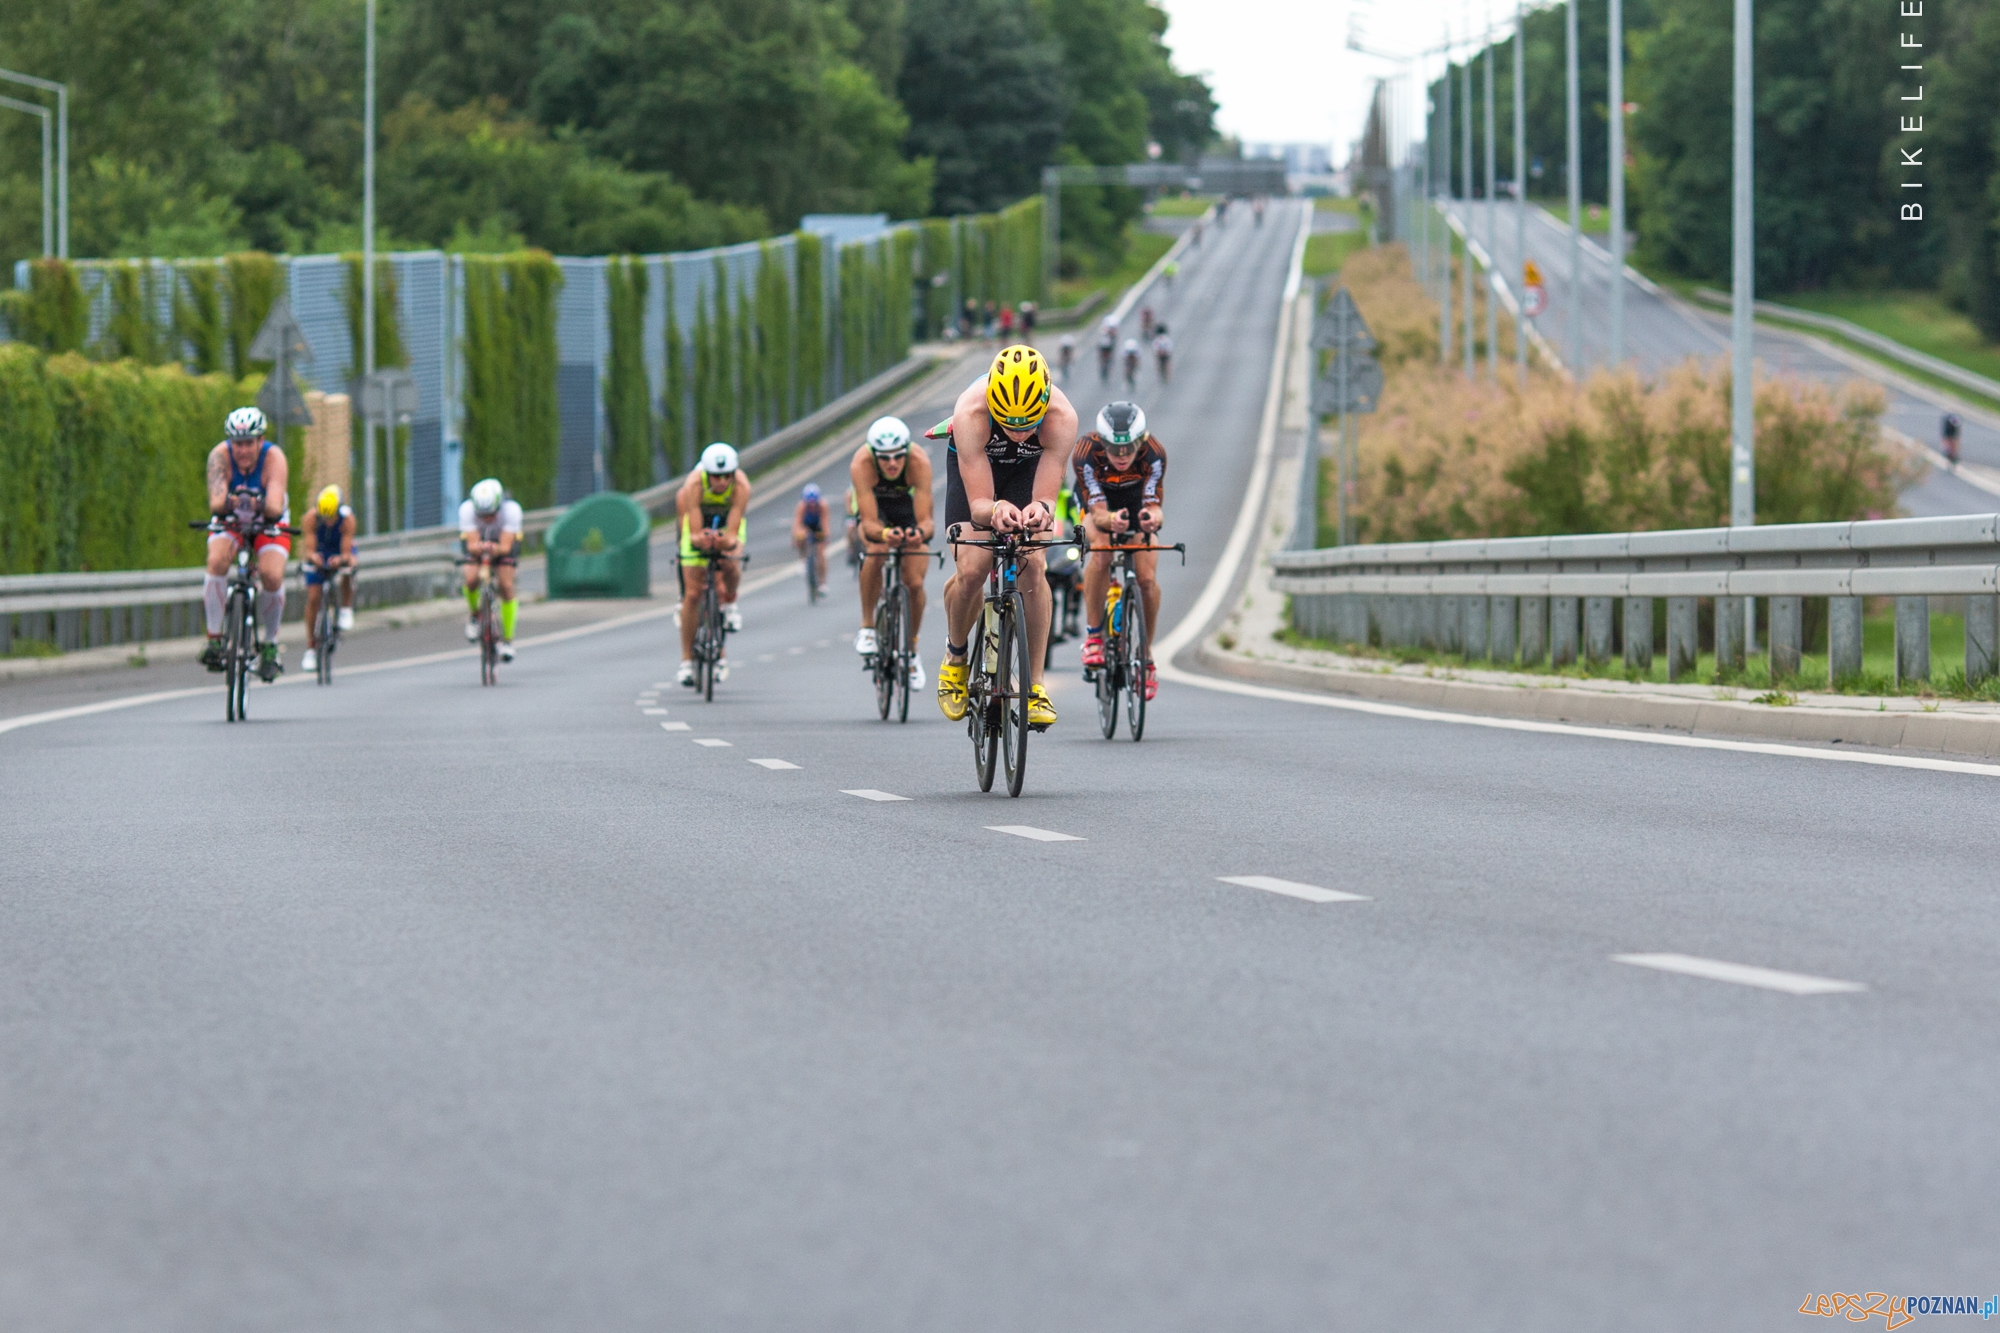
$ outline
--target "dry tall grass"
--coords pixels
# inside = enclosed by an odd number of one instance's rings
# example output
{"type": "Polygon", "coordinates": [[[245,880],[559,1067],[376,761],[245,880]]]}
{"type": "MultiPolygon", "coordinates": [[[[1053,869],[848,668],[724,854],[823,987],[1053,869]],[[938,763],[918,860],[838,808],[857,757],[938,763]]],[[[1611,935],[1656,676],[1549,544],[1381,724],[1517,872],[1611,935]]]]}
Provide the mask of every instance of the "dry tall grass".
{"type": "MultiPolygon", "coordinates": [[[[1714,526],[1728,522],[1730,380],[1725,363],[1688,362],[1650,383],[1632,372],[1594,374],[1580,389],[1537,367],[1523,390],[1508,365],[1498,386],[1437,365],[1437,306],[1413,278],[1402,246],[1387,246],[1355,255],[1341,274],[1379,341],[1386,386],[1377,414],[1358,419],[1357,535],[1368,542],[1714,526]]],[[[1872,385],[1835,388],[1782,376],[1757,382],[1757,521],[1777,523],[1888,516],[1915,466],[1883,445],[1879,426],[1885,399],[1872,385]]]]}

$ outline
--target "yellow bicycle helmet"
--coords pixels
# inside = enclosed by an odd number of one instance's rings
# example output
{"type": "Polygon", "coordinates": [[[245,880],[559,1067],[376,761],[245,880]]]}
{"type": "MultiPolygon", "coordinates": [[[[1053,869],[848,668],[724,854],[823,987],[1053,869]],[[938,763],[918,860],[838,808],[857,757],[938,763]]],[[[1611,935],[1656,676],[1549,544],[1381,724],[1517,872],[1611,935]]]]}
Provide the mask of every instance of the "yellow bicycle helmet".
{"type": "Polygon", "coordinates": [[[332,519],[338,514],[341,504],[341,493],[336,485],[328,485],[318,495],[316,503],[317,510],[320,516],[327,519],[332,519]]]}
{"type": "Polygon", "coordinates": [[[987,377],[986,399],[990,414],[995,422],[1005,428],[1023,430],[1035,428],[1046,414],[1051,398],[1051,379],[1044,360],[1036,349],[1026,344],[1017,344],[1002,349],[993,362],[987,377]]]}

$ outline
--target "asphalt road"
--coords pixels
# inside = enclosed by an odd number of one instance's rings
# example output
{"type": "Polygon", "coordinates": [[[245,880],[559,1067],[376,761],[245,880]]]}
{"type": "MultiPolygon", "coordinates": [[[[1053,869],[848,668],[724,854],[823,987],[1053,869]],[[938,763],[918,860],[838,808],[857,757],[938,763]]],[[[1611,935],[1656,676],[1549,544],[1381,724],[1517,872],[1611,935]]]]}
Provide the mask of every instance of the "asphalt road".
{"type": "MultiPolygon", "coordinates": [[[[666,614],[570,636],[551,618],[491,690],[462,655],[253,692],[248,725],[223,724],[218,691],[0,732],[0,799],[10,818],[0,918],[0,1326],[11,1330],[996,1329],[1767,1329],[1790,1325],[1809,1291],[1986,1291],[2000,1245],[1992,1031],[2000,1015],[1990,776],[1444,724],[1168,683],[1142,745],[1098,740],[1075,672],[1058,673],[1059,726],[1033,742],[1023,797],[978,794],[963,732],[923,705],[906,726],[880,723],[850,643],[859,608],[839,598],[811,609],[789,577],[747,597],[733,674],[708,705],[675,688],[666,614]],[[1803,995],[1613,962],[1625,954],[1681,954],[1861,984],[1865,990],[1803,995]],[[1222,879],[1263,875],[1361,896],[1318,903],[1222,879]]],[[[1169,625],[1216,568],[1256,446],[1290,226],[1215,230],[1172,298],[1182,377],[1145,400],[1172,452],[1168,523],[1193,554],[1166,575],[1169,625]]],[[[782,505],[758,510],[752,550],[783,561],[782,505]]]]}
{"type": "MultiPolygon", "coordinates": [[[[1962,409],[1954,401],[1916,385],[1870,374],[1865,360],[1845,361],[1828,355],[1805,338],[1760,323],[1755,332],[1757,360],[1764,372],[1840,384],[1864,378],[1881,386],[1888,402],[1883,421],[1916,441],[1936,447],[1943,412],[1962,409]]],[[[1655,374],[1690,358],[1709,360],[1729,357],[1729,317],[1647,289],[1628,275],[1625,279],[1625,346],[1628,359],[1645,374],[1655,374]]],[[[1526,255],[1540,266],[1549,296],[1548,309],[1535,323],[1560,358],[1571,359],[1568,314],[1571,291],[1568,228],[1540,208],[1529,207],[1526,229],[1526,255]]],[[[1597,369],[1608,362],[1612,268],[1607,251],[1587,237],[1581,247],[1584,365],[1597,369]]],[[[1903,494],[1901,505],[1912,516],[1993,512],[2000,507],[2000,495],[1940,468],[1926,467],[1918,481],[1903,494]]],[[[1454,201],[1453,214],[1468,224],[1474,239],[1493,254],[1507,280],[1518,291],[1522,266],[1514,205],[1501,201],[1490,246],[1487,203],[1454,201]]],[[[2000,469],[2000,430],[1982,414],[1963,414],[1962,459],[1989,469],[2000,469]]],[[[1455,326],[1462,330],[1463,316],[1454,290],[1455,326]]]]}

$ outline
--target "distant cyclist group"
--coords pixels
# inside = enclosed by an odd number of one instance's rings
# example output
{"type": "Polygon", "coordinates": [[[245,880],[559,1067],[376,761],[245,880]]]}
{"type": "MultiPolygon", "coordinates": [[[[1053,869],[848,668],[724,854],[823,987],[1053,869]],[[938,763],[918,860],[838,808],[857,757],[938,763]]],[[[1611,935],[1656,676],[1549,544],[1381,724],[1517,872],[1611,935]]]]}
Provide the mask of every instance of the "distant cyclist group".
{"type": "MultiPolygon", "coordinates": [[[[1028,731],[1046,730],[1059,720],[1043,679],[1052,629],[1048,550],[1063,546],[1080,556],[1085,635],[1081,656],[1087,679],[1107,672],[1107,618],[1114,638],[1133,624],[1128,687],[1136,699],[1155,697],[1159,682],[1148,651],[1159,604],[1156,563],[1164,514],[1166,451],[1134,401],[1108,403],[1088,431],[1036,348],[1019,343],[1003,348],[928,437],[944,439],[944,529],[955,570],[944,586],[945,644],[936,682],[937,705],[952,722],[971,720],[976,750],[985,745],[984,786],[1004,738],[1013,791],[1028,731]],[[1119,614],[1119,598],[1131,592],[1130,617],[1119,614]]],[[[202,661],[213,671],[253,670],[268,683],[282,671],[276,639],[285,604],[284,577],[293,536],[306,537],[306,670],[325,669],[339,632],[353,627],[356,516],[336,485],[321,490],[305,530],[290,525],[287,460],[258,408],[233,411],[208,461],[209,547],[204,606],[208,642],[202,661]]],[[[850,458],[845,532],[856,557],[861,618],[854,649],[878,680],[886,718],[892,699],[927,686],[918,644],[927,605],[926,579],[937,535],[931,458],[901,419],[874,421],[850,458]]],[[[708,690],[728,676],[726,638],[742,629],[739,595],[752,485],[734,447],[711,443],[678,491],[680,684],[708,690]]],[[[498,661],[513,661],[523,511],[497,478],[475,482],[459,510],[468,640],[485,643],[498,661]]],[[[819,486],[807,485],[793,508],[791,536],[814,597],[825,584],[832,512],[819,486]]],[[[1151,330],[1163,377],[1172,346],[1161,327],[1151,330]]]]}

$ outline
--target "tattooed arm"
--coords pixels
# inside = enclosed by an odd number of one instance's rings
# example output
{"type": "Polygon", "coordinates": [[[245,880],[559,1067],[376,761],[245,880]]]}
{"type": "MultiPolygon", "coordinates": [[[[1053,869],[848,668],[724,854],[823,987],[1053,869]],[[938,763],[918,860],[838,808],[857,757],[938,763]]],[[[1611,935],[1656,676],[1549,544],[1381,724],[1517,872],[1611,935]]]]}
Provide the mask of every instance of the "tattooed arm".
{"type": "Polygon", "coordinates": [[[209,454],[206,473],[210,512],[219,515],[226,512],[228,499],[227,488],[229,474],[228,445],[219,443],[209,454]]]}

